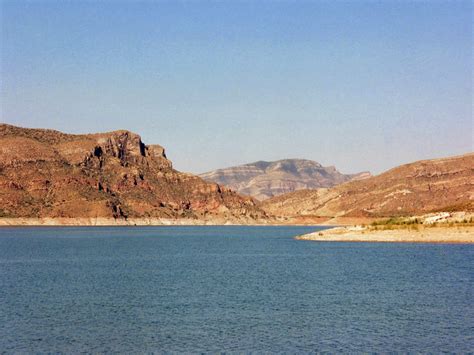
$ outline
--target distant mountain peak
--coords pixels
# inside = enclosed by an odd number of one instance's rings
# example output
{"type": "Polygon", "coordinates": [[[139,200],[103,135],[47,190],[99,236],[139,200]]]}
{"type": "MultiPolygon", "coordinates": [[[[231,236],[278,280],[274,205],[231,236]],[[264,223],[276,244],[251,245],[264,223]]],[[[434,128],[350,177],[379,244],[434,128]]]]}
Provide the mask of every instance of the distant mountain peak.
{"type": "Polygon", "coordinates": [[[341,174],[334,166],[324,167],[318,162],[306,159],[296,159],[283,159],[275,161],[258,161],[251,163],[216,170],[201,174],[200,177],[206,180],[227,186],[242,194],[249,195],[258,199],[263,200],[286,193],[298,190],[319,188],[324,187],[330,187],[355,179],[359,179],[371,176],[370,173],[366,172],[355,174],[341,174]]]}

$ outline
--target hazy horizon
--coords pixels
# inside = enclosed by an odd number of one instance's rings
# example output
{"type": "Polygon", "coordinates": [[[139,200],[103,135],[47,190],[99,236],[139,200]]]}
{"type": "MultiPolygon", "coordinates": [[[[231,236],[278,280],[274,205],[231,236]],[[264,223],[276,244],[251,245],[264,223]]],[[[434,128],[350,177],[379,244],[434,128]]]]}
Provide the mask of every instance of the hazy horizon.
{"type": "MultiPolygon", "coordinates": [[[[319,163],[324,167],[328,167],[333,166],[340,172],[346,174],[360,173],[365,172],[369,172],[373,175],[379,174],[401,165],[412,163],[421,160],[426,160],[424,159],[412,160],[399,163],[398,165],[389,167],[384,170],[375,172],[370,170],[348,171],[341,170],[341,169],[333,164],[324,164],[319,161],[312,159],[308,158],[294,157],[288,156],[270,160],[260,159],[232,165],[224,165],[211,170],[194,172],[180,169],[183,172],[187,172],[197,174],[201,174],[210,172],[216,170],[229,168],[237,166],[246,165],[262,162],[272,163],[275,162],[289,160],[303,160],[316,161],[314,162],[319,163]]],[[[457,156],[461,156],[467,154],[474,154],[474,151],[466,151],[466,152],[453,155],[447,155],[433,156],[425,159],[431,160],[447,158],[457,156]]],[[[59,132],[70,134],[84,134],[103,133],[107,132],[75,132],[61,131],[59,132]]],[[[53,128],[35,127],[17,126],[22,128],[39,129],[48,129],[57,130],[53,128]]],[[[178,169],[174,164],[173,159],[170,157],[166,147],[164,147],[167,158],[171,160],[173,164],[173,168],[178,169]]],[[[155,142],[143,142],[147,145],[154,144],[160,144],[155,142]]],[[[3,122],[7,124],[12,124],[7,122],[3,122]]],[[[137,131],[132,133],[138,133],[137,131]]]]}
{"type": "Polygon", "coordinates": [[[263,2],[43,2],[1,1],[0,122],[27,127],[54,129],[70,133],[89,133],[126,129],[139,133],[145,143],[163,145],[177,170],[196,173],[263,160],[270,161],[291,158],[315,160],[325,166],[332,165],[345,174],[368,170],[375,174],[404,163],[467,153],[474,150],[472,107],[472,1],[430,2],[263,2]]]}

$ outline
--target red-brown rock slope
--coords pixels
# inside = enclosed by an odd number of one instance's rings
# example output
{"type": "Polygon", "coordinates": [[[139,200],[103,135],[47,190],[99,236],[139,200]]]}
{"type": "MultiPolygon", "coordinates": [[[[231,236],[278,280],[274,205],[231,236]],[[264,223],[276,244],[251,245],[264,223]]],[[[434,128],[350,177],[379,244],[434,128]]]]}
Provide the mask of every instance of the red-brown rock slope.
{"type": "Polygon", "coordinates": [[[121,219],[147,217],[178,219],[182,218],[248,221],[267,218],[251,198],[243,197],[228,189],[195,176],[175,171],[160,145],[145,145],[138,134],[127,131],[116,131],[108,133],[80,135],[66,134],[51,130],[21,128],[1,123],[0,128],[0,217],[90,217],[112,217],[121,219]]]}
{"type": "Polygon", "coordinates": [[[359,181],[348,182],[330,189],[303,190],[283,195],[264,201],[262,207],[265,211],[279,216],[290,217],[316,216],[323,217],[382,217],[415,215],[438,211],[474,211],[474,152],[461,156],[439,159],[419,161],[397,167],[379,175],[359,181]]]}

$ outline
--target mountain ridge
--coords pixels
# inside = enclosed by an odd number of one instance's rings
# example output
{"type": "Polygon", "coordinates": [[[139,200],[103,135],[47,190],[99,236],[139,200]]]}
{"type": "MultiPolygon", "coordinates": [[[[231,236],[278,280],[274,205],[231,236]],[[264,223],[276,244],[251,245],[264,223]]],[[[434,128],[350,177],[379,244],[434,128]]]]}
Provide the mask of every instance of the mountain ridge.
{"type": "Polygon", "coordinates": [[[125,219],[129,218],[208,219],[217,219],[224,222],[231,221],[267,219],[266,215],[251,198],[241,196],[230,190],[217,184],[207,182],[196,176],[173,169],[171,161],[167,159],[165,149],[159,145],[145,145],[138,134],[125,130],[87,134],[68,134],[53,130],[25,128],[0,123],[0,217],[44,218],[106,218],[125,219]]]}
{"type": "Polygon", "coordinates": [[[251,196],[259,200],[263,200],[292,191],[310,188],[329,187],[351,180],[365,178],[372,175],[368,172],[363,172],[355,174],[342,174],[333,166],[324,167],[320,163],[306,159],[296,159],[283,159],[275,161],[265,161],[261,160],[255,162],[221,169],[217,169],[206,173],[199,174],[199,176],[207,181],[211,181],[229,187],[242,194],[251,196]]]}
{"type": "Polygon", "coordinates": [[[414,215],[442,211],[474,211],[474,152],[452,157],[417,161],[395,167],[375,176],[361,180],[347,182],[329,189],[302,190],[278,196],[265,201],[261,205],[266,212],[285,217],[368,217],[373,218],[414,215]]]}

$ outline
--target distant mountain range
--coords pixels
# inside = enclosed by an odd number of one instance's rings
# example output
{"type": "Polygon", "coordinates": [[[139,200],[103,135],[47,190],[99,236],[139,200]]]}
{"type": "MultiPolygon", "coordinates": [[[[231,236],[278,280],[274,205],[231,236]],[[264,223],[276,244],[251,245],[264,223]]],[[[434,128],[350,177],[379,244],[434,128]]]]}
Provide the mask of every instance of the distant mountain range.
{"type": "Polygon", "coordinates": [[[474,152],[460,156],[438,159],[420,161],[396,167],[379,175],[362,180],[349,182],[327,189],[302,190],[275,197],[264,202],[260,205],[267,213],[285,217],[369,217],[373,218],[416,215],[433,212],[444,211],[474,211],[474,152]]]}
{"type": "Polygon", "coordinates": [[[205,180],[217,183],[228,187],[236,191],[241,194],[251,196],[259,200],[264,200],[276,196],[298,190],[306,189],[325,188],[334,186],[349,181],[367,178],[372,175],[368,172],[364,172],[356,174],[341,174],[334,166],[324,167],[315,161],[300,159],[287,159],[270,162],[263,161],[211,171],[198,175],[205,180]]]}

